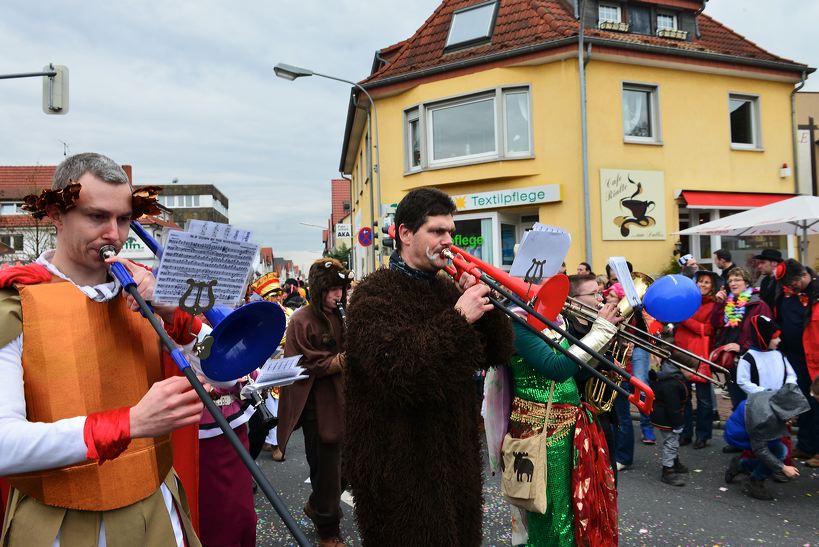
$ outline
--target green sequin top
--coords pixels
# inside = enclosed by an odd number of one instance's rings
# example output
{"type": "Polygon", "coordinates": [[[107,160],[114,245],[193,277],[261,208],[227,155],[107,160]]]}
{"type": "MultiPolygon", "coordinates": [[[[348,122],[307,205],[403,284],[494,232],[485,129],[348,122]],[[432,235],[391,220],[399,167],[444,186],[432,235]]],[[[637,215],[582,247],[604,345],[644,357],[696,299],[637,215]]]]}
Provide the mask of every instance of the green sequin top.
{"type": "MultiPolygon", "coordinates": [[[[565,370],[577,372],[577,366],[567,357],[548,346],[534,334],[524,328],[514,328],[516,353],[511,360],[511,369],[515,395],[523,399],[534,402],[547,403],[551,381],[556,380],[555,388],[552,399],[553,403],[572,404],[576,405],[580,403],[579,393],[573,376],[567,376],[565,370]]],[[[563,341],[562,346],[567,347],[567,343],[563,341]]]]}

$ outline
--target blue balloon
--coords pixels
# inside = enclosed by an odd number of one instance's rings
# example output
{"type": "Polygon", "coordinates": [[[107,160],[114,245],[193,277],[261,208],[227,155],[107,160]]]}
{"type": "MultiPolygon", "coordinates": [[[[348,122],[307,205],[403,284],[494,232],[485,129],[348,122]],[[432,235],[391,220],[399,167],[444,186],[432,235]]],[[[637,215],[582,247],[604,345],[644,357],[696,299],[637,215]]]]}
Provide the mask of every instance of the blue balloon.
{"type": "Polygon", "coordinates": [[[674,323],[683,321],[691,317],[699,308],[702,302],[701,292],[693,280],[680,274],[673,274],[661,277],[649,286],[642,300],[644,307],[648,314],[660,321],[667,323],[674,323]]]}

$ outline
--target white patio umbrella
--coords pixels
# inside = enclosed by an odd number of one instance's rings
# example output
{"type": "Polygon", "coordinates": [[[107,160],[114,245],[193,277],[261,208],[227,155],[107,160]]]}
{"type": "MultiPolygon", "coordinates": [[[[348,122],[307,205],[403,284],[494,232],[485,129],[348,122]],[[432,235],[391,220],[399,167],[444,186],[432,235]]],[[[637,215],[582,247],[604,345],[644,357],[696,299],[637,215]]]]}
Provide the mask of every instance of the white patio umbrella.
{"type": "Polygon", "coordinates": [[[819,234],[819,197],[803,195],[741,212],[733,215],[676,232],[681,235],[715,235],[738,236],[795,235],[800,237],[799,260],[803,263],[807,255],[808,235],[819,234]]]}

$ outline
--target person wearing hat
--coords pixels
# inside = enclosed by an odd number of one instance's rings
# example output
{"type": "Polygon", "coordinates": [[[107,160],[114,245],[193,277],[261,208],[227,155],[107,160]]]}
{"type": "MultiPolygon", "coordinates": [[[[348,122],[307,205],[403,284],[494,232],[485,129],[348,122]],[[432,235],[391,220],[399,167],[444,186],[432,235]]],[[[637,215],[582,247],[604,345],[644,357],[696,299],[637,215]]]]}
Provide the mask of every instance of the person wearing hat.
{"type": "Polygon", "coordinates": [[[794,478],[800,474],[796,467],[784,464],[787,449],[781,439],[789,435],[787,427],[809,409],[808,401],[797,385],[786,383],[777,390],[765,390],[752,393],[747,400],[742,401],[726,422],[724,433],[725,441],[730,445],[742,450],[752,450],[753,457],[738,456],[732,459],[725,473],[725,482],[731,484],[740,473],[748,473],[749,477],[743,486],[743,493],[756,499],[771,500],[774,496],[765,485],[765,481],[772,473],[780,472],[790,479],[794,478]]]}
{"type": "Polygon", "coordinates": [[[763,249],[761,253],[752,257],[755,261],[755,269],[760,276],[757,280],[756,286],[760,289],[759,297],[770,306],[769,307],[773,308],[776,286],[776,280],[774,276],[774,272],[778,264],[783,261],[782,255],[780,251],[775,249],[763,249]]]}
{"type": "MultiPolygon", "coordinates": [[[[679,347],[705,359],[709,357],[711,340],[714,330],[711,321],[711,315],[715,305],[714,298],[720,277],[714,272],[706,270],[700,270],[694,273],[694,279],[701,293],[701,306],[690,318],[678,324],[674,330],[674,344],[679,347]]],[[[679,445],[687,445],[693,441],[693,448],[698,449],[704,448],[712,437],[713,423],[712,417],[713,409],[713,385],[702,377],[692,374],[687,379],[694,383],[697,406],[695,413],[689,397],[685,405],[684,426],[679,445]]],[[[698,362],[691,365],[700,373],[710,377],[712,373],[709,366],[698,362]]]]}
{"type": "Polygon", "coordinates": [[[681,269],[681,274],[687,277],[693,278],[695,274],[699,269],[699,266],[696,260],[692,254],[688,253],[681,256],[677,260],[677,261],[681,269]]]}
{"type": "MultiPolygon", "coordinates": [[[[263,423],[260,415],[254,414],[249,423],[250,429],[250,453],[255,459],[262,450],[269,451],[271,455],[271,459],[275,461],[284,461],[284,454],[278,446],[277,435],[277,427],[270,427],[263,423]]],[[[279,278],[275,272],[271,272],[262,276],[249,286],[252,291],[263,299],[277,304],[284,311],[287,322],[293,313],[292,309],[282,304],[283,291],[279,278]]],[[[278,411],[280,388],[273,387],[265,400],[265,404],[274,417],[278,416],[278,411]]],[[[286,339],[282,338],[281,347],[283,347],[286,339]]]]}
{"type": "Polygon", "coordinates": [[[304,355],[299,365],[306,369],[309,378],[281,388],[279,405],[278,446],[286,455],[287,444],[294,430],[301,426],[304,436],[305,450],[310,472],[311,494],[303,510],[314,524],[320,540],[319,547],[344,546],[340,531],[342,482],[341,473],[341,450],[344,434],[343,413],[344,397],[343,372],[346,365],[344,327],[338,308],[338,302],[346,303],[347,289],[354,275],[336,259],[324,258],[314,261],[309,271],[310,303],[299,309],[291,316],[286,332],[285,357],[304,355]]]}
{"type": "Polygon", "coordinates": [[[785,383],[796,383],[796,374],[785,356],[776,350],[781,340],[781,331],[778,324],[765,315],[759,315],[751,318],[750,322],[754,332],[755,342],[740,359],[737,366],[737,383],[742,390],[748,394],[766,390],[777,390],[785,383]]]}

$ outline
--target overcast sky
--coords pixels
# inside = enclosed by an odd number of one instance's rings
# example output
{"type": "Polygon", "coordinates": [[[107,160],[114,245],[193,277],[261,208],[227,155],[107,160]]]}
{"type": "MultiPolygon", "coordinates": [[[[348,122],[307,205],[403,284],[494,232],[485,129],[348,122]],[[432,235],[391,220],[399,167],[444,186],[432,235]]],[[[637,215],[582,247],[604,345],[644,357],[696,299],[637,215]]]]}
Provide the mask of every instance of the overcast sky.
{"type": "MultiPolygon", "coordinates": [[[[257,241],[274,249],[274,253],[304,264],[321,255],[321,230],[298,223],[325,225],[329,212],[329,180],[337,175],[349,90],[347,85],[315,77],[289,82],[273,77],[272,66],[281,61],[353,81],[367,77],[375,50],[410,37],[440,3],[436,0],[380,0],[368,3],[349,0],[247,0],[240,2],[154,0],[103,2],[96,0],[49,2],[5,0],[0,4],[0,74],[39,71],[48,61],[70,67],[70,113],[65,116],[46,116],[41,111],[41,79],[0,80],[0,165],[53,165],[62,160],[65,142],[70,153],[96,151],[133,166],[135,183],[214,183],[229,197],[231,223],[254,231],[257,241]]],[[[773,53],[818,67],[819,53],[814,27],[819,18],[819,0],[711,0],[705,12],[773,53]]],[[[819,91],[819,76],[814,76],[804,89],[819,91]]]]}

